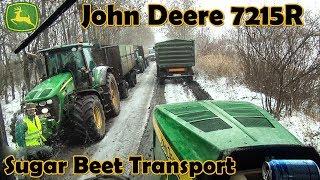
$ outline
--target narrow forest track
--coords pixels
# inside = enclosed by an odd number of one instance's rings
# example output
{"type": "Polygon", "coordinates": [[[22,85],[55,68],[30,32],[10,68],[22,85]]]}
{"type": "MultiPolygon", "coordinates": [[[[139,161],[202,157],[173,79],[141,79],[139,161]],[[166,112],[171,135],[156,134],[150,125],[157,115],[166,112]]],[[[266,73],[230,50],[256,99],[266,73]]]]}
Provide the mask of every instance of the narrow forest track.
{"type": "MultiPolygon", "coordinates": [[[[151,111],[150,111],[147,125],[144,131],[138,150],[138,154],[143,156],[145,160],[146,159],[153,159],[153,142],[154,136],[152,122],[152,118],[153,109],[158,105],[167,103],[166,100],[165,93],[165,89],[166,85],[161,85],[157,83],[153,93],[153,95],[150,106],[151,111]]],[[[188,82],[184,79],[182,78],[178,78],[170,81],[167,83],[172,83],[178,85],[182,85],[186,91],[190,89],[192,93],[196,100],[210,100],[212,99],[210,95],[202,88],[201,87],[198,82],[194,81],[188,82]]],[[[154,179],[155,177],[151,175],[142,175],[144,176],[139,176],[133,177],[133,179],[144,180],[154,179]]]]}

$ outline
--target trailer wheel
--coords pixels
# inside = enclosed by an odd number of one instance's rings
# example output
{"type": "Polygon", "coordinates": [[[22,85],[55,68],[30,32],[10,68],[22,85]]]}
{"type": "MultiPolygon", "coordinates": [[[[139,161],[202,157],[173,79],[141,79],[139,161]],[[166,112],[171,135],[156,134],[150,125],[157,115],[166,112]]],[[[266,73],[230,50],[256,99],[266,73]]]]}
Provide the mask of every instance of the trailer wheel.
{"type": "Polygon", "coordinates": [[[107,77],[107,81],[106,85],[102,86],[104,93],[103,93],[106,104],[105,106],[107,111],[106,113],[109,117],[113,117],[117,116],[120,112],[120,95],[117,83],[112,73],[108,73],[107,77]]]}
{"type": "Polygon", "coordinates": [[[187,82],[189,82],[189,83],[193,81],[193,76],[189,76],[187,77],[186,78],[187,82]]]}
{"type": "Polygon", "coordinates": [[[158,77],[158,82],[160,85],[164,85],[165,83],[165,78],[161,77],[158,77]]]}
{"type": "Polygon", "coordinates": [[[120,84],[120,89],[119,87],[120,93],[120,98],[122,99],[126,99],[127,98],[129,93],[128,94],[128,89],[129,85],[126,81],[122,80],[122,82],[120,84]]]}
{"type": "Polygon", "coordinates": [[[134,70],[133,75],[133,81],[136,86],[137,83],[137,74],[134,70]]]}
{"type": "Polygon", "coordinates": [[[143,62],[141,65],[140,63],[139,69],[139,73],[143,73],[145,69],[143,62]]]}
{"type": "Polygon", "coordinates": [[[106,119],[104,115],[104,110],[101,102],[99,98],[95,95],[86,95],[82,96],[77,96],[74,102],[73,109],[68,120],[68,126],[66,130],[67,134],[71,139],[71,144],[82,144],[95,142],[102,139],[106,133],[106,119]]]}
{"type": "Polygon", "coordinates": [[[133,87],[137,84],[136,73],[137,72],[133,71],[129,74],[129,81],[128,82],[130,87],[133,87]]]}

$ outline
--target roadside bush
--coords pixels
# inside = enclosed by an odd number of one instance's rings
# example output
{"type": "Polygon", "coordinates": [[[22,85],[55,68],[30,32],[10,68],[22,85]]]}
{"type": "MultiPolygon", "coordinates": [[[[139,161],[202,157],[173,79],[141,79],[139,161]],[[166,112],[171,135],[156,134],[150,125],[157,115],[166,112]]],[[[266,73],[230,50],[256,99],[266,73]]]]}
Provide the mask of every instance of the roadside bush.
{"type": "Polygon", "coordinates": [[[306,18],[306,25],[302,27],[282,27],[272,28],[250,27],[241,27],[234,33],[235,45],[243,71],[244,79],[244,83],[251,89],[265,94],[264,104],[266,108],[278,118],[282,115],[291,115],[294,110],[303,110],[309,114],[316,113],[315,111],[319,109],[320,65],[320,31],[319,18],[306,18]]]}
{"type": "Polygon", "coordinates": [[[195,69],[196,73],[204,73],[206,74],[208,78],[213,79],[219,77],[227,77],[231,79],[235,79],[239,77],[240,77],[239,63],[233,58],[222,54],[209,54],[211,55],[199,56],[197,58],[195,69]]]}

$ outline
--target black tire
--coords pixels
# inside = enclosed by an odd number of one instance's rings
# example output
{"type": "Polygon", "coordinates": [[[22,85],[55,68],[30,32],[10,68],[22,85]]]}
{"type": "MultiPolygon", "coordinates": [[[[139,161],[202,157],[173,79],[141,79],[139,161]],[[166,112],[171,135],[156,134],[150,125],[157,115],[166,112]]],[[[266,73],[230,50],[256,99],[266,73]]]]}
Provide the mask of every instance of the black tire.
{"type": "Polygon", "coordinates": [[[135,86],[137,83],[137,73],[134,71],[132,76],[134,84],[135,86]]]}
{"type": "Polygon", "coordinates": [[[144,64],[140,64],[139,69],[139,73],[143,73],[145,69],[144,66],[144,64]]]}
{"type": "Polygon", "coordinates": [[[108,73],[106,83],[106,85],[102,86],[103,90],[103,94],[106,104],[105,103],[106,116],[109,118],[119,115],[120,111],[120,95],[117,83],[115,78],[112,73],[108,73]]]}
{"type": "Polygon", "coordinates": [[[136,72],[134,71],[132,71],[129,75],[128,81],[129,85],[129,87],[134,87],[137,83],[136,72]]]}
{"type": "Polygon", "coordinates": [[[70,144],[81,144],[92,143],[101,140],[105,136],[106,132],[106,119],[104,115],[104,110],[100,99],[95,95],[80,95],[76,97],[69,119],[68,117],[68,126],[66,130],[67,134],[70,138],[70,144]]]}
{"type": "Polygon", "coordinates": [[[164,85],[165,83],[165,78],[161,77],[158,77],[158,82],[160,85],[164,85]]]}
{"type": "Polygon", "coordinates": [[[120,99],[126,99],[129,95],[128,90],[129,86],[127,82],[123,80],[122,81],[120,84],[120,88],[119,86],[120,92],[120,99]]]}
{"type": "Polygon", "coordinates": [[[189,83],[193,81],[193,76],[189,76],[187,77],[186,78],[187,82],[189,82],[189,83]]]}

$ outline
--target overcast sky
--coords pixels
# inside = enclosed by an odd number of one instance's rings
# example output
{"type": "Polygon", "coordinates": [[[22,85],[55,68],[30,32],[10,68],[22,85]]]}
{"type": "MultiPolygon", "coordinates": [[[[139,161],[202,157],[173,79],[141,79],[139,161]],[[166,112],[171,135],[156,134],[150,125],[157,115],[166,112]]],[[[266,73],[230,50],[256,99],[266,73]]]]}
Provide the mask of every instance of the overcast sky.
{"type": "MultiPolygon", "coordinates": [[[[197,2],[196,6],[199,7],[196,9],[207,10],[212,10],[217,9],[221,10],[224,14],[225,18],[224,23],[224,25],[220,27],[211,27],[213,32],[215,33],[214,35],[218,36],[222,34],[228,29],[232,28],[232,23],[234,16],[230,11],[230,7],[233,6],[255,6],[260,8],[264,6],[281,6],[287,4],[298,4],[302,6],[305,10],[305,11],[309,10],[313,12],[311,13],[316,13],[320,14],[320,0],[199,0],[195,1],[197,2]]],[[[155,28],[156,34],[156,42],[162,41],[166,39],[163,34],[156,29],[155,28]]],[[[162,4],[167,7],[165,2],[170,0],[153,0],[149,2],[151,3],[157,3],[162,4]]]]}

